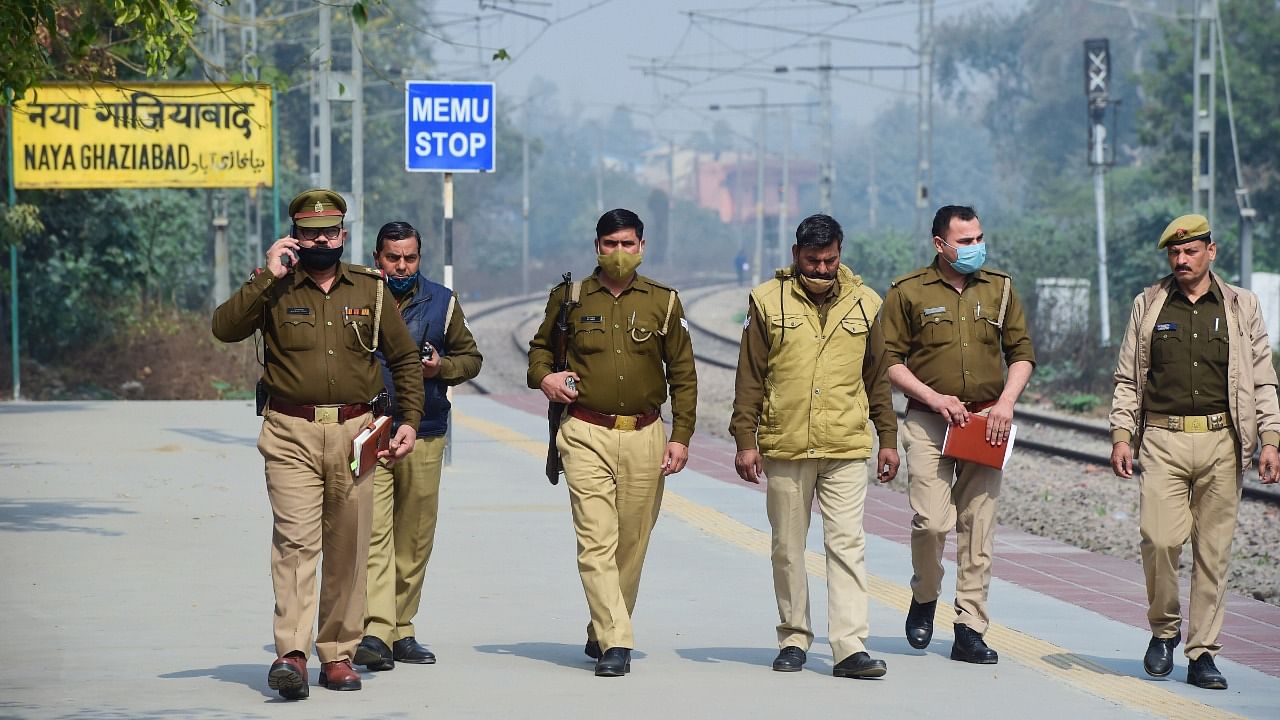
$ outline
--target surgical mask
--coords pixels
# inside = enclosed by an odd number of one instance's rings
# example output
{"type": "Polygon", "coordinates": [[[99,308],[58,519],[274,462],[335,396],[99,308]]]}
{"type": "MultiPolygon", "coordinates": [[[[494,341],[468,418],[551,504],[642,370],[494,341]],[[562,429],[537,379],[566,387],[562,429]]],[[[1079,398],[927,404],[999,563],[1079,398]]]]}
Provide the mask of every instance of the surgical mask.
{"type": "Polygon", "coordinates": [[[821,278],[800,274],[799,281],[804,288],[813,295],[820,297],[825,296],[830,290],[835,282],[835,278],[821,278]]]}
{"type": "Polygon", "coordinates": [[[314,271],[326,270],[334,266],[339,260],[343,252],[344,246],[340,245],[334,247],[323,247],[317,246],[308,248],[299,246],[297,250],[300,263],[304,269],[314,271]]]}
{"type": "Polygon", "coordinates": [[[388,275],[387,280],[388,284],[395,295],[403,295],[416,285],[420,273],[416,271],[409,276],[402,278],[392,275],[388,275]]]}
{"type": "Polygon", "coordinates": [[[964,246],[953,246],[944,241],[944,244],[956,250],[957,254],[957,260],[949,263],[955,271],[966,275],[975,272],[984,265],[987,253],[986,242],[981,242],[964,246]]]}
{"type": "Polygon", "coordinates": [[[642,254],[635,254],[619,249],[607,254],[598,254],[597,263],[607,276],[612,280],[620,282],[631,277],[641,263],[643,258],[642,254]]]}

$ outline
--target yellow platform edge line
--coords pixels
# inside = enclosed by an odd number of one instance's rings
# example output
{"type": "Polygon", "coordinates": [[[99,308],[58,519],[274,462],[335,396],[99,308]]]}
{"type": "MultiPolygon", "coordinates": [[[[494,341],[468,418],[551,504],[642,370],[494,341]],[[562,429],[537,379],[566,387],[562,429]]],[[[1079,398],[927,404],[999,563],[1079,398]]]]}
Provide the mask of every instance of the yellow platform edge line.
{"type": "MultiPolygon", "coordinates": [[[[1172,719],[1182,720],[1243,718],[1236,714],[1189,699],[1149,681],[1116,673],[1103,665],[1036,637],[992,622],[984,636],[1006,657],[1011,657],[1047,676],[1110,701],[1172,719]]],[[[771,538],[769,534],[751,527],[713,508],[696,503],[672,491],[669,484],[663,498],[663,509],[705,533],[767,559],[771,552],[771,538]]],[[[545,457],[546,443],[499,424],[461,413],[455,408],[452,416],[460,425],[539,458],[545,457]]],[[[911,598],[909,587],[868,574],[869,593],[876,601],[906,614],[911,598]]],[[[826,580],[825,556],[807,550],[805,567],[810,575],[826,580]]],[[[939,599],[937,617],[954,617],[954,607],[939,599]]]]}

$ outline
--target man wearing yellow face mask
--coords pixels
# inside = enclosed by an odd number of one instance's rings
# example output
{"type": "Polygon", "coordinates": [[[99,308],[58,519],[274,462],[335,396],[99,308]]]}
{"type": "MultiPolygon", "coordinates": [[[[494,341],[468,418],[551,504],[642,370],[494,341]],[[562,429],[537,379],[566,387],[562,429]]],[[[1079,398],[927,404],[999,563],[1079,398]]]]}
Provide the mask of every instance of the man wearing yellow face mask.
{"type": "Polygon", "coordinates": [[[694,431],[697,382],[688,328],[676,291],[635,272],[644,257],[643,223],[634,212],[617,208],[602,215],[596,226],[597,269],[593,275],[569,288],[569,296],[578,303],[572,310],[567,372],[553,372],[552,333],[566,289],[562,284],[551,291],[542,325],[529,345],[528,387],[541,389],[548,400],[569,405],[556,437],[570,496],[578,548],[578,567],[591,615],[584,652],[597,660],[595,675],[612,678],[628,673],[634,644],[631,619],[649,538],[660,508],[665,476],[680,472],[687,462],[689,441],[694,431]],[[670,392],[672,423],[670,438],[665,438],[658,411],[670,392]]]}

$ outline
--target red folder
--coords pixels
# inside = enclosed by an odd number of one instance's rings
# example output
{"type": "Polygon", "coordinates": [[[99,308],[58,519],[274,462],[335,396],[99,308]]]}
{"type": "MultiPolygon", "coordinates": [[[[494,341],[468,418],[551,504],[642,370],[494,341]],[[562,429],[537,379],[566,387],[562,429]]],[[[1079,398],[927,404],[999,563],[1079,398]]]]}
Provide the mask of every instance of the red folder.
{"type": "Polygon", "coordinates": [[[992,446],[986,439],[987,429],[987,416],[971,413],[969,422],[963,427],[953,424],[948,426],[941,455],[962,461],[971,462],[1002,470],[1010,457],[1014,444],[1017,426],[1011,425],[1008,437],[1002,444],[992,446]]]}
{"type": "Polygon", "coordinates": [[[391,416],[377,416],[353,441],[351,468],[354,476],[358,478],[369,472],[377,465],[379,452],[388,449],[391,437],[392,420],[391,416]]]}

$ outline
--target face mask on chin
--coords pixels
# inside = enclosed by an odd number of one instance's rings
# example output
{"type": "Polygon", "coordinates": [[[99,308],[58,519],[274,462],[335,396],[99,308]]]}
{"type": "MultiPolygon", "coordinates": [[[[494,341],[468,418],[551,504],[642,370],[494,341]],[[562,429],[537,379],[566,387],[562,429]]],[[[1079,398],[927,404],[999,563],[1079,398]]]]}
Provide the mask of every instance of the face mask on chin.
{"type": "Polygon", "coordinates": [[[598,254],[597,263],[607,277],[616,282],[621,282],[630,278],[642,262],[643,255],[631,253],[619,249],[607,254],[598,254]]]}
{"type": "Polygon", "coordinates": [[[397,295],[402,295],[415,286],[416,286],[420,272],[416,271],[409,276],[402,278],[392,275],[387,276],[387,281],[393,293],[397,295]]]}
{"type": "Polygon", "coordinates": [[[309,248],[301,247],[297,249],[300,264],[304,269],[312,271],[322,271],[333,267],[339,260],[343,252],[344,246],[340,245],[335,247],[322,247],[318,246],[309,248]]]}
{"type": "Polygon", "coordinates": [[[809,293],[820,297],[826,295],[835,283],[835,278],[811,277],[802,273],[799,276],[799,282],[809,293]]]}

